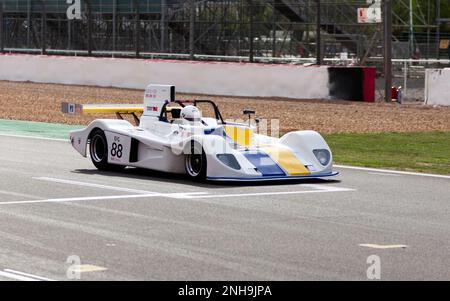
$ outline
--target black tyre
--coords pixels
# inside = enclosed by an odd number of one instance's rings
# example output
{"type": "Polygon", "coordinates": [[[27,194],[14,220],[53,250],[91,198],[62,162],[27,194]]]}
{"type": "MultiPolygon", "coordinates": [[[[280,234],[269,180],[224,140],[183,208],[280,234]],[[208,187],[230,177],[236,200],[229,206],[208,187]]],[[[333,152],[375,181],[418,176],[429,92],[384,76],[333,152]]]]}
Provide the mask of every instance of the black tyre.
{"type": "Polygon", "coordinates": [[[199,143],[192,141],[190,145],[190,149],[185,156],[185,168],[186,172],[190,178],[196,181],[202,181],[206,180],[207,166],[207,162],[206,155],[203,149],[199,143]]]}
{"type": "Polygon", "coordinates": [[[90,152],[90,156],[93,163],[97,169],[107,171],[118,171],[123,170],[126,166],[116,165],[108,163],[108,146],[106,137],[103,131],[99,129],[95,129],[90,136],[90,147],[89,145],[90,152]]]}

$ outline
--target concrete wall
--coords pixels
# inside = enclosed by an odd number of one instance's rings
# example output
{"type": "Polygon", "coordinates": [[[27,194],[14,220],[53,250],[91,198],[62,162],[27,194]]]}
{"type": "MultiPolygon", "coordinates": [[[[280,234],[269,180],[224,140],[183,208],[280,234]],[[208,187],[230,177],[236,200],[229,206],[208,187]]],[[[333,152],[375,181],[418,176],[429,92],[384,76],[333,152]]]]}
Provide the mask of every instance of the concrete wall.
{"type": "Polygon", "coordinates": [[[426,69],[425,90],[425,103],[428,105],[435,105],[450,106],[450,68],[445,69],[426,69]]]}
{"type": "Polygon", "coordinates": [[[177,61],[165,60],[147,60],[104,58],[93,58],[25,55],[0,55],[0,80],[20,81],[114,87],[144,89],[149,83],[162,84],[174,84],[179,92],[218,95],[266,97],[283,97],[301,99],[326,99],[330,98],[328,85],[329,79],[327,67],[305,67],[301,66],[235,63],[177,61]]]}

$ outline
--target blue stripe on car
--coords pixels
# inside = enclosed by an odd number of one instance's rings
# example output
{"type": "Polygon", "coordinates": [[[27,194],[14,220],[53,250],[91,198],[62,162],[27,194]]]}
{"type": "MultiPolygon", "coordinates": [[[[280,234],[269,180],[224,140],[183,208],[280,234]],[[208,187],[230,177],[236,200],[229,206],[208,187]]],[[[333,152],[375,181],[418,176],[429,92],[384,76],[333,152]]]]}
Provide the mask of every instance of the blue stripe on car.
{"type": "Polygon", "coordinates": [[[267,177],[278,176],[286,176],[285,172],[279,167],[277,163],[270,158],[267,154],[257,151],[250,152],[244,152],[243,154],[246,158],[248,160],[254,165],[257,171],[261,172],[263,176],[267,177]]]}

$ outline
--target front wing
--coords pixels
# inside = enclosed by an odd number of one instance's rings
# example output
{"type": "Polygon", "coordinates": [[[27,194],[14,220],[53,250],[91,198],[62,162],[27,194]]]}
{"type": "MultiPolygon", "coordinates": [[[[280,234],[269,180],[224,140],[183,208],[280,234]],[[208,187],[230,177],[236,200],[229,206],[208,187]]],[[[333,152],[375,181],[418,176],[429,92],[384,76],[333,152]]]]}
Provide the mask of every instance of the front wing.
{"type": "Polygon", "coordinates": [[[246,182],[269,181],[279,181],[296,180],[300,180],[320,178],[324,178],[331,177],[339,175],[339,172],[330,172],[332,173],[317,174],[313,174],[305,176],[270,176],[248,177],[207,177],[207,180],[214,181],[242,181],[246,182]]]}

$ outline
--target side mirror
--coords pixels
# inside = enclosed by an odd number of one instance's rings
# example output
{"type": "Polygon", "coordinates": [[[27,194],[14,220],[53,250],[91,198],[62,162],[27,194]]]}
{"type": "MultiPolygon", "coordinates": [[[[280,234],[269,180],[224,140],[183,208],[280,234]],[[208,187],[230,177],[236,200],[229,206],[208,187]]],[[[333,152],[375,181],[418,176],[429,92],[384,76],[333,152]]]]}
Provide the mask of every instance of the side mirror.
{"type": "Polygon", "coordinates": [[[256,113],[254,109],[244,109],[243,113],[244,115],[248,115],[250,116],[256,113]]]}
{"type": "Polygon", "coordinates": [[[248,115],[249,128],[251,125],[251,116],[255,114],[257,112],[253,109],[246,108],[248,109],[244,109],[243,112],[244,115],[248,115]]]}

